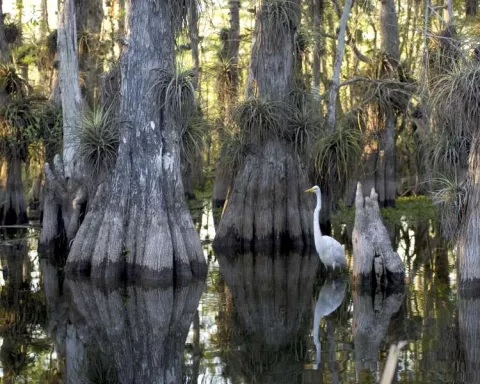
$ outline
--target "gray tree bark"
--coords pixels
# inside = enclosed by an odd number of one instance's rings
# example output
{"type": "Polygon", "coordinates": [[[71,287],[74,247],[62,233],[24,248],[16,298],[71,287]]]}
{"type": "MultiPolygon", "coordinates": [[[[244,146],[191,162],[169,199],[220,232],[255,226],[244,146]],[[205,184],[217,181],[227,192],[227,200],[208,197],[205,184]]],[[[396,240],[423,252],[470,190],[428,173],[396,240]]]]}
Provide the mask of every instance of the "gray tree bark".
{"type": "Polygon", "coordinates": [[[60,11],[59,16],[59,23],[57,31],[58,46],[58,50],[60,62],[59,78],[61,94],[63,121],[63,156],[64,174],[65,178],[69,179],[75,176],[76,163],[78,159],[78,148],[79,144],[78,133],[81,121],[83,106],[79,83],[78,54],[76,24],[76,13],[74,0],[65,0],[63,7],[60,11]]]}
{"type": "Polygon", "coordinates": [[[254,246],[258,249],[269,250],[282,243],[295,248],[311,245],[313,233],[311,226],[311,218],[313,210],[313,200],[308,199],[303,191],[308,188],[306,171],[301,168],[300,161],[287,143],[278,139],[269,141],[264,148],[258,148],[246,157],[242,169],[235,179],[233,188],[219,225],[213,245],[218,249],[223,248],[239,247],[247,248],[254,246]]]}
{"type": "Polygon", "coordinates": [[[370,196],[364,198],[361,185],[358,182],[355,203],[355,221],[352,236],[353,243],[354,265],[353,277],[356,285],[368,289],[374,285],[395,284],[402,284],[405,276],[403,263],[397,253],[393,251],[392,246],[388,232],[381,219],[378,201],[378,196],[372,188],[370,196]]]}
{"type": "MultiPolygon", "coordinates": [[[[272,248],[281,244],[295,248],[310,244],[312,235],[311,216],[313,208],[312,201],[303,192],[308,185],[307,176],[300,158],[291,144],[278,137],[270,137],[263,143],[252,143],[251,150],[235,178],[229,199],[220,222],[214,243],[215,247],[225,247],[238,246],[248,249],[254,246],[256,250],[272,248]]],[[[286,1],[283,6],[289,7],[290,19],[288,23],[277,23],[272,26],[271,17],[268,13],[269,1],[264,1],[257,13],[247,87],[247,95],[274,101],[286,100],[293,88],[294,74],[294,37],[298,30],[300,7],[299,2],[286,1]]]]}
{"type": "Polygon", "coordinates": [[[116,167],[111,177],[98,190],[91,207],[73,243],[67,262],[67,273],[86,273],[99,280],[116,280],[126,273],[129,278],[136,279],[162,281],[170,283],[175,279],[186,280],[206,273],[206,265],[199,238],[184,199],[180,167],[179,126],[171,112],[165,108],[165,103],[151,89],[163,72],[172,72],[174,68],[174,39],[172,21],[168,5],[163,1],[139,0],[132,4],[129,14],[130,39],[123,56],[120,111],[121,131],[116,167]]]}
{"type": "Polygon", "coordinates": [[[318,98],[319,96],[320,83],[321,79],[320,74],[321,61],[321,57],[324,53],[325,47],[325,38],[321,35],[323,30],[322,23],[324,16],[324,0],[312,0],[312,11],[314,38],[313,61],[312,65],[313,81],[313,89],[315,97],[318,98]]]}

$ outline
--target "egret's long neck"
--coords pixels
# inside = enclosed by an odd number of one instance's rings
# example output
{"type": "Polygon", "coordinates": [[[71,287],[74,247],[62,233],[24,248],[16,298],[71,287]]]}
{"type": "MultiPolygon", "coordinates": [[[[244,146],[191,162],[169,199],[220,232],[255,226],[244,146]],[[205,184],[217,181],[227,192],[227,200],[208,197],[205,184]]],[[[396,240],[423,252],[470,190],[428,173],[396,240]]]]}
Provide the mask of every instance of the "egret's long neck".
{"type": "Polygon", "coordinates": [[[316,193],[317,201],[316,207],[314,211],[314,234],[316,234],[316,229],[318,229],[318,233],[322,236],[319,223],[319,216],[321,208],[321,193],[318,189],[314,192],[316,193]]]}

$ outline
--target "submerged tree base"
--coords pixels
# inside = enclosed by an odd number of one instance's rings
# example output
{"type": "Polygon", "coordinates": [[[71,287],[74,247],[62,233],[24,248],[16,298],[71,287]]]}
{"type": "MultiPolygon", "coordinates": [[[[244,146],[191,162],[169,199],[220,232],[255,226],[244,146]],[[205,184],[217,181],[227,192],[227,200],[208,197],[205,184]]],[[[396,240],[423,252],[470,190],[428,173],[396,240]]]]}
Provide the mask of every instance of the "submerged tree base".
{"type": "Polygon", "coordinates": [[[174,225],[174,232],[169,227],[171,214],[165,212],[163,221],[155,214],[139,210],[137,205],[148,207],[152,204],[131,201],[130,203],[107,202],[111,196],[107,191],[107,185],[102,185],[97,193],[91,208],[75,239],[67,263],[66,270],[67,276],[89,276],[95,281],[114,282],[119,280],[138,281],[145,283],[171,284],[173,282],[187,282],[194,278],[203,278],[207,271],[199,240],[186,208],[173,217],[180,221],[174,225]],[[117,207],[129,205],[136,215],[127,220],[117,207]],[[181,254],[175,252],[172,248],[174,244],[178,246],[181,254]]]}
{"type": "Polygon", "coordinates": [[[263,148],[257,147],[246,158],[242,168],[236,178],[217,231],[214,243],[215,249],[237,249],[261,251],[268,251],[274,248],[293,249],[299,250],[308,247],[312,244],[313,234],[311,222],[311,217],[313,210],[313,201],[309,195],[302,192],[308,187],[306,173],[301,164],[296,153],[289,144],[280,139],[270,139],[263,148]]]}

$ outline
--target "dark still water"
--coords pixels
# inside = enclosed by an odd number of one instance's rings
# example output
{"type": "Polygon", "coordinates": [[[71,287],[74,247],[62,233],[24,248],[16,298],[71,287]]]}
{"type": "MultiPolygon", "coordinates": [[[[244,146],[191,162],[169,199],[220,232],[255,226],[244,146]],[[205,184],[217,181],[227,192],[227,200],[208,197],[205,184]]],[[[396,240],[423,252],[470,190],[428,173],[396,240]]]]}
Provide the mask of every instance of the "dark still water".
{"type": "MultiPolygon", "coordinates": [[[[209,274],[206,282],[197,282],[181,287],[144,288],[137,286],[105,289],[81,280],[64,280],[62,268],[49,260],[39,259],[35,249],[37,232],[32,228],[0,239],[0,260],[3,271],[0,275],[0,373],[1,383],[345,383],[379,383],[389,347],[400,340],[409,342],[401,353],[394,383],[480,383],[480,298],[459,299],[456,293],[453,255],[430,222],[401,223],[391,229],[395,246],[405,263],[410,283],[403,289],[371,295],[352,291],[350,276],[327,277],[321,268],[317,254],[262,255],[258,254],[230,255],[214,255],[208,244],[213,235],[211,215],[204,215],[199,226],[209,264],[209,274]]],[[[348,234],[343,233],[340,240],[348,243],[348,234]]]]}

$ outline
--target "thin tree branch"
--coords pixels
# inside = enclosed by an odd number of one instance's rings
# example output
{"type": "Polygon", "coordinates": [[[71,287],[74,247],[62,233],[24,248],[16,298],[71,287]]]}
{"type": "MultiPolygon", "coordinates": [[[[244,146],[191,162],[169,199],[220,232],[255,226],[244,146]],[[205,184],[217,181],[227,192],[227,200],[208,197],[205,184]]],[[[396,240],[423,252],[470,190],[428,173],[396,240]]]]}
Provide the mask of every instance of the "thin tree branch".
{"type": "Polygon", "coordinates": [[[342,63],[344,54],[345,36],[347,24],[351,9],[353,0],[346,0],[342,15],[340,21],[338,36],[338,41],[335,58],[333,78],[332,79],[332,85],[330,91],[329,103],[328,108],[328,119],[329,129],[333,130],[335,125],[336,103],[337,96],[339,87],[339,81],[342,63]]]}

